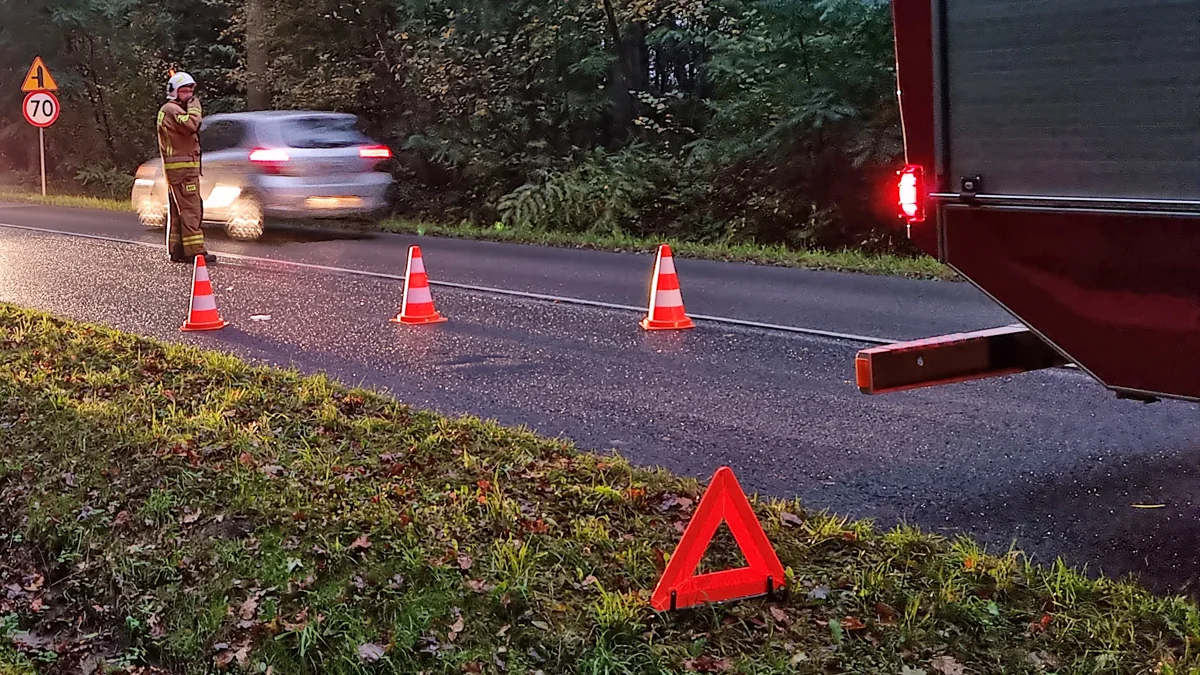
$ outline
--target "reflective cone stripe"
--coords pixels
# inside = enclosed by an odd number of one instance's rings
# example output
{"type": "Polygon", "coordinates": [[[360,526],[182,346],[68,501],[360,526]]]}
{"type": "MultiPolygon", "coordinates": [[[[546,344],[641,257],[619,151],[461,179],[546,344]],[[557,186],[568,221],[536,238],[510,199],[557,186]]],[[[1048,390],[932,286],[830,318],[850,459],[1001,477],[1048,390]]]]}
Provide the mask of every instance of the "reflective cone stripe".
{"type": "Polygon", "coordinates": [[[694,324],[686,313],[670,247],[664,244],[660,246],[654,270],[648,314],[639,324],[646,330],[673,330],[694,328],[694,324]]]}
{"type": "Polygon", "coordinates": [[[397,323],[418,325],[443,322],[447,320],[438,313],[435,309],[421,252],[418,246],[410,246],[405,285],[400,313],[390,321],[397,323]]]}
{"type": "Polygon", "coordinates": [[[203,255],[197,255],[195,259],[193,279],[193,287],[188,319],[180,329],[184,331],[198,331],[217,330],[225,327],[229,324],[223,320],[217,308],[210,279],[208,273],[205,259],[203,255]]]}

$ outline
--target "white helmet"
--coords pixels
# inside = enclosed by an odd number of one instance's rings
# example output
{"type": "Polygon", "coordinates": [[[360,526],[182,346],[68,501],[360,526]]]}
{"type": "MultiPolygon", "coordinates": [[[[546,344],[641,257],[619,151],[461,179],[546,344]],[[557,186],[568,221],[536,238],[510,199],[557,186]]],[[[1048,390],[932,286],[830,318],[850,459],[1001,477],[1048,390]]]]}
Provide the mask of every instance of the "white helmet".
{"type": "Polygon", "coordinates": [[[192,76],[184,72],[178,72],[169,78],[167,88],[167,96],[168,100],[173,100],[177,99],[178,93],[178,89],[185,86],[195,86],[196,82],[192,76]]]}

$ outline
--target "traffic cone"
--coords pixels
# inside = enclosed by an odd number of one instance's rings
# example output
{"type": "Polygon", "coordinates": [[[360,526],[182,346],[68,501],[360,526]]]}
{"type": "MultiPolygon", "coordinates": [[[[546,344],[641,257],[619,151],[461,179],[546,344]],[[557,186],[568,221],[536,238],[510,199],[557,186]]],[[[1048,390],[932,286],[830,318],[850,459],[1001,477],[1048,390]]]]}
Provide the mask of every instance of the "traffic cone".
{"type": "Polygon", "coordinates": [[[448,320],[441,316],[435,309],[419,245],[410,246],[402,304],[400,313],[389,321],[394,323],[418,325],[444,322],[448,320]]]}
{"type": "Polygon", "coordinates": [[[197,254],[194,265],[193,287],[188,319],[181,328],[182,331],[205,331],[222,329],[228,325],[222,318],[217,308],[204,256],[197,254]]]}
{"type": "Polygon", "coordinates": [[[659,249],[655,266],[649,304],[649,314],[639,323],[644,330],[675,330],[695,328],[694,324],[686,313],[670,247],[664,243],[659,249]]]}

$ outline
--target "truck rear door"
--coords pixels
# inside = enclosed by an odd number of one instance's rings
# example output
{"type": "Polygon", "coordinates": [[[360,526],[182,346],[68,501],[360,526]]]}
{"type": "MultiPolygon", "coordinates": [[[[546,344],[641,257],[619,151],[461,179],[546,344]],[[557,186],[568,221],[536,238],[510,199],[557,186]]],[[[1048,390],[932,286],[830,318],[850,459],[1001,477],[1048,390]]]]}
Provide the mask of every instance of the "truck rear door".
{"type": "Polygon", "coordinates": [[[1196,0],[944,0],[939,3],[941,30],[934,33],[940,41],[941,105],[935,108],[941,130],[941,184],[946,191],[962,192],[964,179],[981,178],[974,189],[989,200],[1021,203],[1035,201],[1121,204],[1126,199],[1129,207],[1176,208],[1179,202],[1200,207],[1200,3],[1196,0]]]}

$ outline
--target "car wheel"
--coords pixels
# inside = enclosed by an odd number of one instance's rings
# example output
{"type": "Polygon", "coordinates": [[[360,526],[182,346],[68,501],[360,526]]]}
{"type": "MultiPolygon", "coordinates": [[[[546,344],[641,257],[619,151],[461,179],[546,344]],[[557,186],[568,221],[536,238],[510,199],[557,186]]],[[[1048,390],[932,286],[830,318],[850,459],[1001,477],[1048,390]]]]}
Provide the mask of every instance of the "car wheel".
{"type": "Polygon", "coordinates": [[[241,197],[230,208],[230,214],[225,226],[225,231],[230,238],[238,240],[256,240],[262,235],[264,228],[264,216],[262,208],[258,201],[252,197],[241,197]]]}
{"type": "Polygon", "coordinates": [[[145,199],[140,203],[137,211],[139,220],[143,226],[149,229],[164,229],[166,226],[168,206],[164,203],[160,203],[155,200],[149,199],[145,199]]]}

